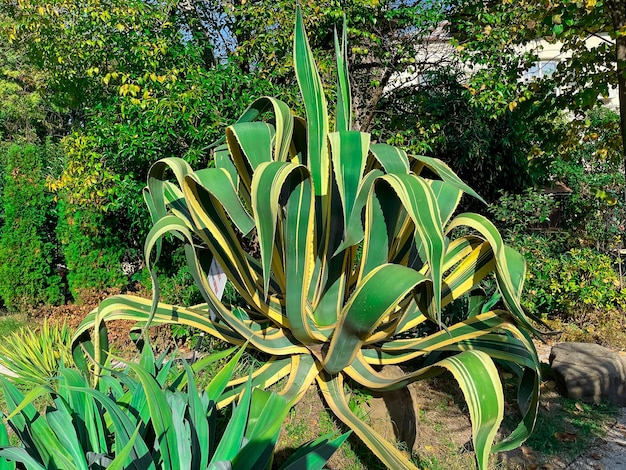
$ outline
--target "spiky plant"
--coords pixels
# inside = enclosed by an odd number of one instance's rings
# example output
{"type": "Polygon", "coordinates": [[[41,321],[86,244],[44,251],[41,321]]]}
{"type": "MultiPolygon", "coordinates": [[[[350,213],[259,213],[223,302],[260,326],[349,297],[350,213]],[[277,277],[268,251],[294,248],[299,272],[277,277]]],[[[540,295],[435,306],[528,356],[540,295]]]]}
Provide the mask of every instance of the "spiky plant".
{"type": "MultiPolygon", "coordinates": [[[[222,470],[226,469],[253,470],[269,468],[273,458],[275,445],[289,408],[286,399],[272,392],[252,388],[249,381],[224,430],[217,426],[217,405],[242,353],[242,349],[228,362],[203,390],[197,390],[193,373],[233,353],[233,348],[205,358],[193,368],[186,365],[183,371],[176,367],[174,356],[155,358],[149,344],[143,349],[139,364],[127,363],[125,370],[113,370],[103,376],[95,388],[90,385],[87,378],[74,369],[60,368],[54,384],[40,385],[24,395],[7,379],[0,377],[0,384],[8,411],[7,415],[1,413],[4,423],[0,424],[0,469],[27,468],[31,470],[63,469],[68,470],[108,469],[159,470],[222,470]],[[51,404],[43,414],[37,410],[32,401],[43,396],[51,404]],[[5,423],[9,425],[21,446],[11,446],[5,423]],[[17,462],[25,467],[16,467],[17,462]]],[[[344,434],[340,436],[325,436],[296,450],[280,468],[284,470],[302,469],[321,470],[332,454],[348,436],[344,434]]]]}
{"type": "MultiPolygon", "coordinates": [[[[281,394],[295,400],[316,383],[330,408],[390,469],[415,468],[404,456],[349,409],[344,385],[347,379],[368,390],[383,392],[450,371],[461,387],[469,409],[478,466],[485,469],[490,452],[516,447],[529,435],[535,423],[539,390],[539,362],[528,332],[533,329],[519,304],[526,267],[522,256],[505,245],[493,224],[481,215],[469,213],[454,215],[463,193],[480,197],[438,159],[410,155],[390,145],[371,143],[370,134],[350,130],[352,120],[345,26],[341,43],[335,34],[338,72],[337,101],[333,133],[320,77],[298,11],[294,39],[294,65],[308,119],[297,117],[283,101],[267,97],[256,100],[235,124],[227,128],[225,142],[215,148],[214,167],[195,171],[182,159],[166,158],[153,165],[144,194],[154,222],[145,244],[145,257],[151,270],[160,254],[160,239],[172,233],[184,243],[189,265],[207,304],[187,308],[159,303],[156,281],[153,302],[122,295],[104,301],[81,325],[78,334],[109,319],[126,318],[155,324],[185,323],[234,344],[245,343],[271,357],[254,375],[254,383],[266,388],[284,378],[281,394]],[[524,418],[507,438],[492,445],[504,413],[503,389],[495,361],[513,370],[519,378],[518,402],[524,418]],[[501,309],[468,309],[451,323],[441,313],[453,303],[470,298],[485,277],[493,275],[502,299],[501,309]],[[206,277],[213,259],[217,260],[243,300],[237,305],[222,302],[213,292],[206,277]],[[381,365],[412,363],[402,378],[390,379],[378,373],[381,365]],[[474,233],[451,239],[454,228],[467,227],[474,233]]],[[[242,383],[232,382],[230,399],[239,391],[242,383]]]]}

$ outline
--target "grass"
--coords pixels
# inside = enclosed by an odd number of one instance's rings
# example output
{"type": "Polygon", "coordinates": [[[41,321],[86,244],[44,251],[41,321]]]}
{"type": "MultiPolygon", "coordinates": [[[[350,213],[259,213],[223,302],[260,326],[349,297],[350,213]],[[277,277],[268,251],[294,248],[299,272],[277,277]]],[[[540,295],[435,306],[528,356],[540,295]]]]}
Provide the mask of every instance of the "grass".
{"type": "Polygon", "coordinates": [[[7,315],[0,317],[0,338],[7,336],[23,327],[27,325],[25,320],[24,315],[18,314],[14,314],[10,315],[7,315]]]}
{"type": "Polygon", "coordinates": [[[617,411],[616,407],[608,402],[597,405],[586,404],[573,400],[559,398],[554,401],[553,409],[539,415],[535,431],[526,444],[536,452],[541,452],[547,455],[556,455],[577,456],[606,433],[606,426],[613,422],[617,411]]]}

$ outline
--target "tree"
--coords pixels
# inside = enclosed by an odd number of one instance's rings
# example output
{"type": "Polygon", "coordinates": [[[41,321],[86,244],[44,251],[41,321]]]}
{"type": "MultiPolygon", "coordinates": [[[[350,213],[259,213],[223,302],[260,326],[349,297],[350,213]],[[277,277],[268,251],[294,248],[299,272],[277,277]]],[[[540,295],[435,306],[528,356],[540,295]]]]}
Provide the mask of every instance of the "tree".
{"type": "MultiPolygon", "coordinates": [[[[550,109],[572,112],[579,117],[599,103],[598,96],[607,96],[610,87],[617,87],[620,107],[622,142],[626,140],[626,2],[622,0],[588,0],[584,2],[572,2],[564,0],[546,1],[539,3],[521,0],[491,1],[462,0],[454,2],[452,32],[464,58],[472,64],[481,67],[472,82],[473,89],[482,91],[477,94],[477,100],[486,100],[496,104],[496,109],[502,113],[508,106],[512,109],[526,101],[544,114],[550,109]],[[561,45],[561,59],[553,74],[521,84],[522,76],[538,58],[535,50],[528,49],[522,54],[523,47],[535,40],[542,40],[561,45]],[[495,73],[506,78],[504,88],[494,84],[495,73]],[[599,38],[595,46],[586,40],[592,37],[599,38]],[[607,33],[613,42],[605,39],[603,33],[607,33]]],[[[622,144],[623,154],[626,159],[626,150],[622,144]]]]}
{"type": "MultiPolygon", "coordinates": [[[[536,152],[538,143],[546,141],[545,133],[554,127],[552,123],[531,114],[526,106],[493,115],[493,110],[488,106],[481,106],[472,102],[473,97],[464,82],[465,76],[461,69],[443,69],[436,72],[424,75],[420,91],[416,94],[412,88],[401,89],[383,101],[382,105],[386,112],[382,117],[384,132],[380,133],[379,138],[402,146],[415,154],[425,154],[445,161],[487,201],[495,202],[502,191],[519,192],[537,182],[541,174],[528,156],[536,152]]],[[[471,204],[472,210],[484,210],[482,203],[467,198],[463,204],[471,204]]]]}
{"type": "MultiPolygon", "coordinates": [[[[350,44],[349,59],[352,83],[355,94],[354,110],[356,128],[366,132],[374,129],[377,116],[384,111],[379,104],[394,90],[408,85],[418,90],[417,74],[450,63],[453,57],[450,50],[445,51],[433,46],[433,38],[442,32],[439,27],[446,14],[445,1],[439,0],[424,2],[416,0],[353,0],[338,2],[328,0],[318,1],[309,0],[302,2],[303,14],[307,27],[311,32],[311,46],[318,60],[322,74],[331,78],[334,65],[334,49],[333,28],[345,14],[348,24],[348,37],[350,44]]],[[[211,61],[218,62],[228,61],[240,67],[243,72],[254,72],[282,87],[292,97],[296,97],[294,76],[291,71],[292,60],[290,54],[293,39],[283,32],[292,30],[295,4],[292,0],[272,1],[263,0],[227,2],[221,10],[219,2],[200,0],[185,0],[178,5],[179,17],[199,45],[206,40],[211,40],[211,61]]]]}

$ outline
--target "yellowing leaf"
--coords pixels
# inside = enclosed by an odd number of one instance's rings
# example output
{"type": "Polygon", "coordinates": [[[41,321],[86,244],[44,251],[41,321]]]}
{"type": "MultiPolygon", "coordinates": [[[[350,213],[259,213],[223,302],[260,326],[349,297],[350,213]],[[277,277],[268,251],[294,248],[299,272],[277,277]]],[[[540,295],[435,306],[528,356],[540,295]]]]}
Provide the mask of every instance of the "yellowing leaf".
{"type": "Polygon", "coordinates": [[[586,3],[585,8],[588,13],[589,13],[596,7],[597,1],[598,0],[587,0],[586,3]]]}
{"type": "Polygon", "coordinates": [[[515,101],[511,102],[510,102],[508,106],[510,111],[512,112],[517,106],[519,104],[515,101]]]}

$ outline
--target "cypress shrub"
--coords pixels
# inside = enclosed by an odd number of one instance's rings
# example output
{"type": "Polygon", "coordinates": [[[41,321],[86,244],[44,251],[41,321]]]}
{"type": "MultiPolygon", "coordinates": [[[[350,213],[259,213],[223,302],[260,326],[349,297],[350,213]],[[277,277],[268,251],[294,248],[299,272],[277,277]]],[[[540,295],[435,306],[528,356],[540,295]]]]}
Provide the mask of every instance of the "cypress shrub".
{"type": "Polygon", "coordinates": [[[65,201],[60,201],[58,206],[59,210],[59,219],[56,232],[67,267],[67,277],[69,289],[73,298],[80,301],[84,293],[95,290],[102,291],[114,288],[121,288],[127,285],[128,279],[122,268],[122,262],[127,250],[117,231],[110,226],[105,219],[107,214],[88,208],[79,208],[65,201]]]}
{"type": "Polygon", "coordinates": [[[46,157],[43,148],[30,144],[13,144],[7,148],[2,157],[4,169],[3,176],[2,204],[4,216],[4,222],[0,236],[0,296],[6,307],[12,310],[27,310],[42,304],[61,304],[64,299],[61,275],[57,272],[58,256],[54,231],[55,221],[55,205],[52,195],[46,191],[44,171],[42,167],[46,157]]]}

